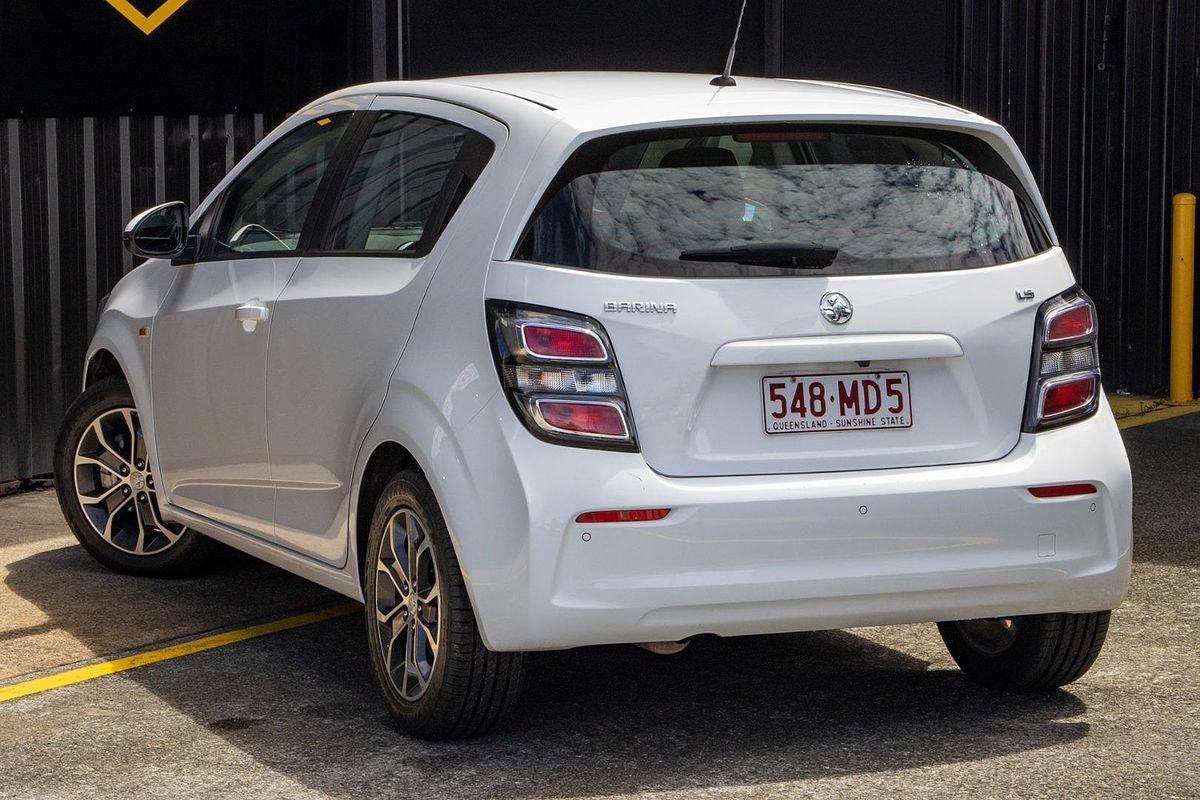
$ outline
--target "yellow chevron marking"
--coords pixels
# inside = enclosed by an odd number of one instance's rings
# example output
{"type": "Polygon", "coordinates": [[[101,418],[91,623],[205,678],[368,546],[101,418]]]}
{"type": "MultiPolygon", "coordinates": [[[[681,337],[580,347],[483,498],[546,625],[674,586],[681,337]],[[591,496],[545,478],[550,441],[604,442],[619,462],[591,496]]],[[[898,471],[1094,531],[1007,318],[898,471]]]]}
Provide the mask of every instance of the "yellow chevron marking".
{"type": "Polygon", "coordinates": [[[150,34],[185,4],[188,0],[167,0],[148,16],[144,15],[127,0],[105,0],[108,4],[145,34],[150,34]]]}

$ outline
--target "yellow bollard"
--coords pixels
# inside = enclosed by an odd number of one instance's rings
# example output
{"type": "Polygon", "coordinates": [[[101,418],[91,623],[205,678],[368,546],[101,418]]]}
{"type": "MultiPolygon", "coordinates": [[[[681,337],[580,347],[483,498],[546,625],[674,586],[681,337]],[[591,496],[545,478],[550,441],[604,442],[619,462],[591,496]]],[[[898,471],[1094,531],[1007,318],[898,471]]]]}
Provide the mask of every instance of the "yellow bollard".
{"type": "Polygon", "coordinates": [[[1193,400],[1193,374],[1195,215],[1196,196],[1190,193],[1180,193],[1173,196],[1172,242],[1171,257],[1172,272],[1171,286],[1170,398],[1171,402],[1189,402],[1193,400]]]}

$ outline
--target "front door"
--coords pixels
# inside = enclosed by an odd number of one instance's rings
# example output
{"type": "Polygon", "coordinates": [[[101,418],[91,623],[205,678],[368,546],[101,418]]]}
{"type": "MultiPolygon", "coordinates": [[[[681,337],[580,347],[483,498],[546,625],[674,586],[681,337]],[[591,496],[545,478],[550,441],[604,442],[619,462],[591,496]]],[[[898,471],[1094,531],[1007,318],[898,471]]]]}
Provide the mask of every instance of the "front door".
{"type": "Polygon", "coordinates": [[[262,537],[272,539],[275,493],[268,456],[265,373],[276,299],[299,262],[297,250],[319,183],[351,115],[345,114],[304,121],[263,152],[229,186],[213,208],[215,216],[196,263],[179,267],[180,273],[153,324],[151,367],[159,477],[173,505],[262,537]]]}

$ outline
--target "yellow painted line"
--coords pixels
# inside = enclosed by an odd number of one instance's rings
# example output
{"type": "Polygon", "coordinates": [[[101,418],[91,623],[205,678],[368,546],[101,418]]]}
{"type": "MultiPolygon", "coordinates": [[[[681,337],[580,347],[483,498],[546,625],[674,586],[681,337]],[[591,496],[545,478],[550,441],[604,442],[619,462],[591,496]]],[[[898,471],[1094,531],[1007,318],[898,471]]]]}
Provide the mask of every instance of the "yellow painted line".
{"type": "Polygon", "coordinates": [[[1108,403],[1114,414],[1118,420],[1128,417],[1139,415],[1168,405],[1168,401],[1163,398],[1153,397],[1146,395],[1127,395],[1107,394],[1108,403]]]}
{"type": "Polygon", "coordinates": [[[30,695],[159,662],[172,659],[255,638],[349,615],[362,609],[358,603],[343,603],[335,606],[243,628],[224,632],[177,644],[61,672],[40,678],[0,687],[0,703],[30,695]]]}
{"type": "Polygon", "coordinates": [[[1117,424],[1120,429],[1126,429],[1188,415],[1194,413],[1200,412],[1200,405],[1192,404],[1193,405],[1164,406],[1139,415],[1118,419],[1117,424]]]}

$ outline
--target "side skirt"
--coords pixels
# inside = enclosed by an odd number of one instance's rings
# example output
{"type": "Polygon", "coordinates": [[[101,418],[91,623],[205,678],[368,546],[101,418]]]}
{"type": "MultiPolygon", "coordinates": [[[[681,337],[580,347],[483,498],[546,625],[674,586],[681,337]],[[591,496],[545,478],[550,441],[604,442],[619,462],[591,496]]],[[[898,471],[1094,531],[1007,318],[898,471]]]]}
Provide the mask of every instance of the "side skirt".
{"type": "Polygon", "coordinates": [[[168,502],[163,509],[163,515],[174,521],[179,522],[231,547],[359,602],[364,602],[363,592],[357,581],[348,571],[331,567],[287,550],[233,528],[181,508],[168,502]]]}

